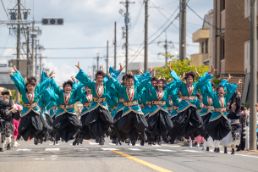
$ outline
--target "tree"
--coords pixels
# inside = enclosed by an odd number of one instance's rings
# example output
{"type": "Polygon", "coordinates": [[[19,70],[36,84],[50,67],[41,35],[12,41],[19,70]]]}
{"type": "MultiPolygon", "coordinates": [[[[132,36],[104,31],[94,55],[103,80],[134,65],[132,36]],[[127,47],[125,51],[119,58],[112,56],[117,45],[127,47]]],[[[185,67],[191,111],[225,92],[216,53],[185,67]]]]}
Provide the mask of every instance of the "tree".
{"type": "Polygon", "coordinates": [[[205,65],[199,66],[197,67],[190,64],[190,60],[188,59],[184,59],[186,60],[173,60],[169,62],[167,66],[161,67],[159,67],[155,68],[156,76],[157,77],[165,78],[167,80],[171,78],[170,73],[170,66],[178,75],[182,76],[186,73],[191,71],[199,73],[197,74],[197,78],[199,77],[198,74],[201,75],[202,75],[206,72],[208,72],[209,68],[209,67],[205,65]]]}

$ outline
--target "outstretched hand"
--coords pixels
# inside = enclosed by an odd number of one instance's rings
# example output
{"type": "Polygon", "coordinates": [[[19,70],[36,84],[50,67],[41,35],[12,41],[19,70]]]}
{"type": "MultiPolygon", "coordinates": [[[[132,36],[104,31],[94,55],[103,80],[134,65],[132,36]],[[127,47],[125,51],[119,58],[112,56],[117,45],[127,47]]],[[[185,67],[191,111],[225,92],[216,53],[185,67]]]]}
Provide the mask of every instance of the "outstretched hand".
{"type": "Polygon", "coordinates": [[[211,65],[211,68],[210,73],[214,74],[216,70],[213,65],[212,67],[211,65]]]}
{"type": "Polygon", "coordinates": [[[75,65],[75,68],[76,66],[79,71],[81,69],[80,64],[78,61],[77,65],[75,65]]]}
{"type": "Polygon", "coordinates": [[[76,80],[74,76],[71,76],[72,81],[75,82],[76,80]]]}
{"type": "Polygon", "coordinates": [[[228,75],[228,79],[226,80],[230,81],[232,78],[232,77],[229,73],[228,75]]]}
{"type": "Polygon", "coordinates": [[[242,79],[239,79],[237,84],[239,85],[242,84],[242,79]]]}
{"type": "Polygon", "coordinates": [[[50,78],[54,78],[55,76],[55,72],[53,71],[51,71],[49,75],[50,78]]]}
{"type": "Polygon", "coordinates": [[[173,69],[171,65],[169,65],[170,72],[171,71],[173,71],[173,69]]]}
{"type": "Polygon", "coordinates": [[[199,77],[200,75],[198,71],[196,66],[195,68],[195,72],[199,77]]]}
{"type": "Polygon", "coordinates": [[[139,74],[143,74],[143,72],[141,69],[139,70],[138,71],[139,74]]]}
{"type": "Polygon", "coordinates": [[[16,72],[17,70],[17,69],[14,65],[12,68],[11,66],[10,73],[11,74],[12,74],[16,72]]]}
{"type": "Polygon", "coordinates": [[[123,67],[121,63],[120,62],[119,67],[120,73],[123,69],[123,67]]]}

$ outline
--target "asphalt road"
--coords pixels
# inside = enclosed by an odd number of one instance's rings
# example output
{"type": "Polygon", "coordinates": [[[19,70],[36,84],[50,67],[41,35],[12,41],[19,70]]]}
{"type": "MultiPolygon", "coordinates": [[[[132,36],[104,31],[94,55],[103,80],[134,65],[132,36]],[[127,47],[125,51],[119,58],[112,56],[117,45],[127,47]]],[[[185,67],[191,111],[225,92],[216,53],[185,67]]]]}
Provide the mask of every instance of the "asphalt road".
{"type": "Polygon", "coordinates": [[[137,171],[146,172],[155,171],[166,172],[170,171],[177,172],[252,172],[258,172],[258,155],[252,155],[245,153],[238,153],[234,155],[219,153],[207,152],[203,151],[199,148],[194,148],[184,147],[177,145],[170,145],[166,144],[159,146],[143,146],[137,145],[133,147],[127,145],[117,146],[107,142],[104,146],[100,146],[90,141],[86,141],[83,145],[77,146],[72,146],[71,143],[60,143],[60,145],[51,146],[50,142],[35,146],[32,142],[21,142],[20,146],[11,150],[0,153],[0,172],[88,172],[139,172],[137,171]]]}

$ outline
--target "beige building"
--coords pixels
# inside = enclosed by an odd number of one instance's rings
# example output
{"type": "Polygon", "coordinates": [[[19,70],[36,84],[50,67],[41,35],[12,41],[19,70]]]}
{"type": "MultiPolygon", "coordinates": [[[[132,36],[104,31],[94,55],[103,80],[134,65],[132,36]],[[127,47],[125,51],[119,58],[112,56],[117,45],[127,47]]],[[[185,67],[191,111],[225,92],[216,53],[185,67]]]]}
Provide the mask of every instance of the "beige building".
{"type": "Polygon", "coordinates": [[[192,41],[196,43],[199,43],[199,52],[191,55],[191,65],[197,66],[204,65],[209,65],[212,57],[212,33],[213,15],[213,10],[212,10],[207,14],[205,15],[203,24],[202,28],[197,30],[197,31],[192,34],[192,41]]]}
{"type": "Polygon", "coordinates": [[[213,49],[215,50],[213,53],[212,63],[218,71],[218,74],[222,75],[230,73],[236,76],[244,76],[246,67],[245,64],[245,56],[246,52],[245,51],[246,43],[249,39],[248,24],[248,19],[246,18],[246,14],[245,10],[246,6],[246,0],[214,0],[214,15],[213,19],[214,21],[214,25],[212,31],[214,40],[213,43],[213,49]]]}

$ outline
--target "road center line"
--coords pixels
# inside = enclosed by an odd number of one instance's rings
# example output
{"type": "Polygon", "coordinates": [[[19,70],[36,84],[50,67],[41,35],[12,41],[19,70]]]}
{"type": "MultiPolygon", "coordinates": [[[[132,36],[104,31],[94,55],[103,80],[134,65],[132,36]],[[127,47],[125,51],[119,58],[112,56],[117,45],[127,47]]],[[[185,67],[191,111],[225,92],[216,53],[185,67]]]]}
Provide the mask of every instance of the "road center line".
{"type": "Polygon", "coordinates": [[[169,170],[161,167],[154,164],[152,164],[148,162],[135,157],[125,153],[119,151],[113,150],[112,152],[126,158],[135,162],[151,169],[155,171],[162,172],[174,172],[171,170],[169,170]]]}

